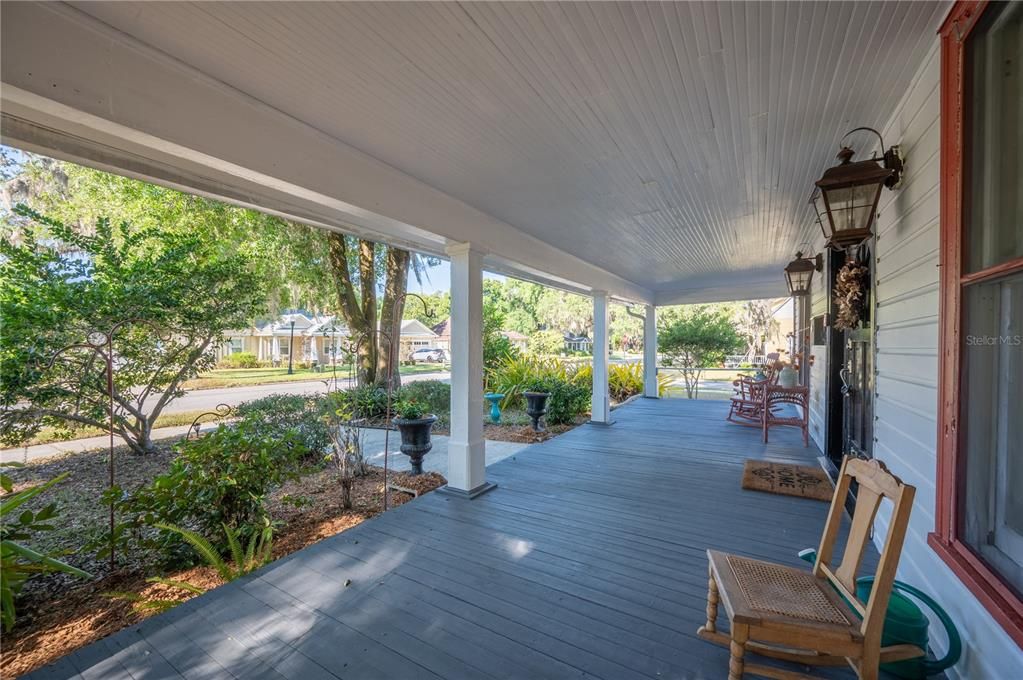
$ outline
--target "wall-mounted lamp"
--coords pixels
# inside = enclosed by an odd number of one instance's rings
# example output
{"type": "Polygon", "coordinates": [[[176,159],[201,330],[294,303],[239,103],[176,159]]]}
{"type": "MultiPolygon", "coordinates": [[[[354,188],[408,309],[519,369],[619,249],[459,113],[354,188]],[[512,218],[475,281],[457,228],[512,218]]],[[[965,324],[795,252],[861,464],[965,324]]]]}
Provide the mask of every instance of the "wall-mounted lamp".
{"type": "Polygon", "coordinates": [[[846,249],[864,242],[872,236],[872,227],[882,187],[898,188],[904,164],[898,146],[892,146],[886,150],[880,134],[871,128],[862,127],[852,130],[843,137],[843,144],[838,156],[840,163],[826,171],[820,180],[815,183],[823,200],[827,221],[821,223],[825,228],[828,246],[838,249],[846,249]],[[882,159],[874,158],[853,162],[854,150],[844,144],[844,140],[851,134],[858,131],[869,131],[878,136],[884,154],[882,159]]]}
{"type": "Polygon", "coordinates": [[[801,252],[796,252],[796,258],[784,268],[787,285],[792,296],[804,296],[809,295],[813,273],[823,271],[823,258],[819,253],[812,259],[803,257],[801,252]]]}

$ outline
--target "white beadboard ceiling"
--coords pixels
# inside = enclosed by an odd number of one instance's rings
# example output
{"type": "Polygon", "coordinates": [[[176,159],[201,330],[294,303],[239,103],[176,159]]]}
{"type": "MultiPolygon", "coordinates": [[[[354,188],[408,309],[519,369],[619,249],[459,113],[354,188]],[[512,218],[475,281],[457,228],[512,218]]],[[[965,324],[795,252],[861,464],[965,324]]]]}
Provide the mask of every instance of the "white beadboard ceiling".
{"type": "Polygon", "coordinates": [[[82,11],[259,100],[552,245],[659,294],[744,283],[781,282],[781,269],[796,249],[820,235],[807,202],[812,184],[832,161],[842,132],[863,125],[881,128],[927,52],[948,6],[945,2],[667,3],[87,3],[74,4],[82,11]]]}

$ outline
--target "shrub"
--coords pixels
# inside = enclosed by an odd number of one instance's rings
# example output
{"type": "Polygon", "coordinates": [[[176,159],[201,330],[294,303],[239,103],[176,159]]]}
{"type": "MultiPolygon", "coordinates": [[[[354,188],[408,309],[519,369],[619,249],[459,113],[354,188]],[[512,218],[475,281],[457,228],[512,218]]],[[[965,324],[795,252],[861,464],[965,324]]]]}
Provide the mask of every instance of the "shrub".
{"type": "MultiPolygon", "coordinates": [[[[195,528],[209,540],[223,541],[224,525],[238,531],[244,540],[271,523],[265,501],[267,495],[274,487],[295,476],[296,459],[306,453],[294,432],[289,430],[278,436],[270,436],[260,425],[243,420],[233,426],[220,425],[216,430],[198,439],[183,442],[176,447],[178,455],[172,462],[169,470],[117,504],[127,518],[119,532],[123,537],[127,529],[134,529],[137,535],[143,527],[165,524],[195,528]]],[[[183,557],[180,535],[162,529],[154,544],[173,560],[183,557]]],[[[114,488],[115,497],[121,494],[114,488]]]]}
{"type": "Polygon", "coordinates": [[[574,382],[554,376],[548,376],[535,379],[527,383],[525,391],[546,392],[550,393],[546,421],[550,424],[562,424],[573,423],[577,417],[587,412],[590,406],[591,390],[574,382]]]}
{"type": "Polygon", "coordinates": [[[56,504],[49,504],[39,511],[23,510],[15,518],[10,517],[21,505],[67,478],[68,473],[64,473],[44,483],[13,493],[13,481],[8,475],[0,473],[0,486],[5,494],[0,505],[0,618],[6,631],[10,631],[15,623],[15,598],[29,577],[36,574],[50,572],[65,572],[83,578],[89,578],[90,574],[65,563],[26,547],[20,542],[32,538],[34,533],[53,530],[52,521],[57,518],[56,504]]]}
{"type": "Polygon", "coordinates": [[[263,398],[243,403],[237,407],[237,412],[244,422],[252,426],[254,432],[271,439],[278,439],[290,432],[294,435],[290,440],[292,445],[301,449],[301,454],[319,459],[330,442],[322,399],[300,395],[275,394],[263,398]]]}
{"type": "MultiPolygon", "coordinates": [[[[382,418],[387,416],[387,390],[377,385],[367,385],[331,393],[327,399],[327,408],[331,414],[339,410],[345,413],[345,417],[360,418],[382,418]]],[[[395,401],[394,394],[391,401],[395,401]]]]}
{"type": "Polygon", "coordinates": [[[237,369],[260,368],[263,362],[259,361],[254,353],[248,352],[238,352],[223,357],[218,363],[218,368],[237,369]]]}
{"type": "Polygon", "coordinates": [[[414,400],[403,400],[396,403],[393,410],[396,418],[407,420],[417,420],[426,417],[427,412],[423,405],[419,402],[414,400]]]}
{"type": "Polygon", "coordinates": [[[612,399],[617,402],[621,402],[635,395],[643,392],[644,383],[643,376],[643,368],[641,362],[633,362],[629,363],[609,365],[609,392],[612,399]]]}
{"type": "Polygon", "coordinates": [[[558,359],[533,356],[509,356],[491,373],[490,390],[506,395],[501,405],[503,409],[523,406],[521,394],[526,388],[527,383],[540,379],[551,377],[564,381],[569,381],[575,372],[558,359]]]}
{"type": "Polygon", "coordinates": [[[398,399],[402,401],[410,400],[415,401],[422,405],[429,413],[441,415],[450,413],[451,403],[451,385],[437,380],[424,380],[409,383],[401,387],[398,393],[398,399]]]}

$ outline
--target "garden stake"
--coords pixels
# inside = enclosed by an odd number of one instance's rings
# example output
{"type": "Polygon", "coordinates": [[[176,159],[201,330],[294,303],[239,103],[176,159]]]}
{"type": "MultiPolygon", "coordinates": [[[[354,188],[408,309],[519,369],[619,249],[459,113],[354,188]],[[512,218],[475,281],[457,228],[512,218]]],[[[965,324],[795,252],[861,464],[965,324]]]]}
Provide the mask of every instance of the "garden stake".
{"type": "MultiPolygon", "coordinates": [[[[114,409],[113,342],[115,334],[124,326],[130,323],[141,323],[153,326],[148,321],[136,319],[126,319],[113,324],[107,332],[93,330],[88,333],[85,342],[70,344],[58,350],[51,356],[46,368],[50,369],[61,355],[73,349],[87,349],[100,357],[104,363],[106,382],[108,426],[108,489],[112,489],[115,481],[114,434],[114,409]]],[[[110,572],[114,571],[116,563],[115,548],[115,506],[111,502],[109,513],[110,561],[110,572]]]]}

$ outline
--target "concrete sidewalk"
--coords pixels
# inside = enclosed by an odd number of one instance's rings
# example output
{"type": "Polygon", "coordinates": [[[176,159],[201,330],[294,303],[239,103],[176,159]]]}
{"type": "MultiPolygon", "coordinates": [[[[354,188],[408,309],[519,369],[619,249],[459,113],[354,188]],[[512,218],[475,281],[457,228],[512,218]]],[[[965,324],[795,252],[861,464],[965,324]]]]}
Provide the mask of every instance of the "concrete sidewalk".
{"type": "MultiPolygon", "coordinates": [[[[423,459],[423,469],[427,472],[436,472],[447,477],[449,436],[432,435],[433,448],[423,459]]],[[[384,455],[385,430],[365,429],[363,436],[363,450],[366,460],[371,464],[382,467],[384,463],[384,455]]],[[[486,440],[486,465],[490,465],[522,451],[532,445],[514,442],[486,440]]],[[[411,467],[407,456],[400,452],[400,434],[396,431],[390,431],[387,444],[389,469],[406,472],[411,467]]]]}
{"type": "MultiPolygon", "coordinates": [[[[62,441],[17,448],[0,450],[0,462],[27,462],[56,455],[101,449],[107,449],[109,442],[109,434],[66,441],[62,441]]],[[[183,438],[189,429],[188,425],[153,429],[151,438],[155,441],[171,438],[183,438]]],[[[115,435],[114,442],[115,447],[124,445],[124,441],[119,437],[115,435]]],[[[215,428],[216,424],[207,424],[202,427],[203,431],[215,428]]]]}
{"type": "MultiPolygon", "coordinates": [[[[0,462],[30,462],[51,456],[91,450],[104,449],[108,446],[108,435],[37,445],[0,451],[0,462]]],[[[371,464],[383,466],[385,430],[366,428],[363,434],[364,455],[371,464]]],[[[442,435],[433,435],[433,450],[424,459],[424,470],[437,472],[447,477],[447,445],[449,437],[442,435]]],[[[489,465],[503,459],[528,446],[523,443],[488,440],[486,446],[486,464],[489,465]]],[[[400,433],[390,430],[387,444],[390,452],[388,466],[396,470],[410,470],[408,457],[400,452],[400,433]]],[[[185,426],[176,426],[153,430],[153,439],[183,438],[189,428],[185,426]]],[[[216,424],[205,424],[201,430],[215,429],[216,424]]],[[[123,441],[115,436],[115,446],[123,445],[123,441]]]]}

